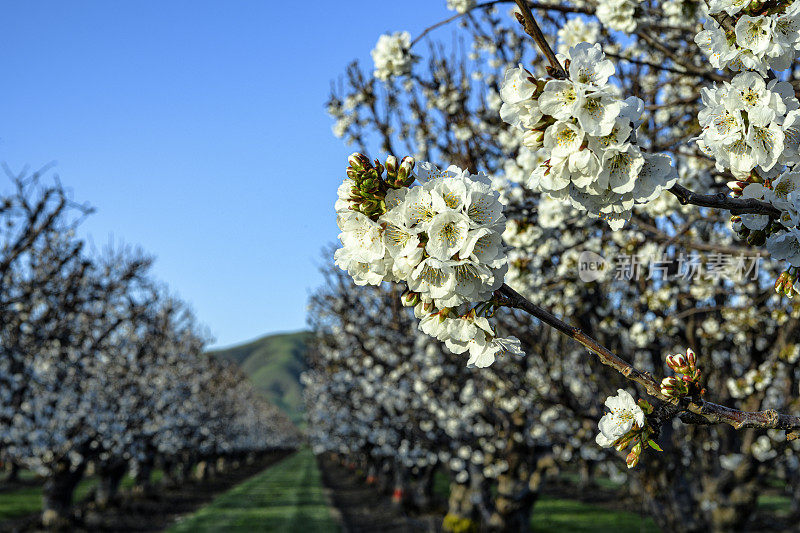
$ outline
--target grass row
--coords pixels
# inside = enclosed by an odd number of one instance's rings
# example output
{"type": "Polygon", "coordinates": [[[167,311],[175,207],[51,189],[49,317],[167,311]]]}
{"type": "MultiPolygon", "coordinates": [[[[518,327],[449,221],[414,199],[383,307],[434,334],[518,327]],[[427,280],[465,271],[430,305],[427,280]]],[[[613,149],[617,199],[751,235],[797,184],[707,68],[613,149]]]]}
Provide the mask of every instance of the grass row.
{"type": "MultiPolygon", "coordinates": [[[[301,531],[305,533],[338,531],[324,500],[319,472],[311,450],[304,449],[217,498],[213,503],[181,521],[168,531],[172,533],[215,531],[301,531]]],[[[646,533],[659,531],[652,520],[631,512],[610,510],[598,505],[587,504],[577,501],[543,496],[536,504],[531,523],[532,531],[542,533],[569,531],[573,532],[646,533]]],[[[443,475],[436,478],[435,491],[439,497],[446,498],[449,487],[448,479],[443,475]]]]}
{"type": "Polygon", "coordinates": [[[184,519],[167,531],[174,533],[216,531],[255,531],[278,532],[301,531],[305,533],[338,532],[339,528],[332,518],[324,497],[320,475],[314,457],[309,448],[305,448],[230,490],[196,513],[184,519]]]}
{"type": "MultiPolygon", "coordinates": [[[[230,490],[196,513],[185,518],[169,530],[173,533],[203,531],[301,531],[307,533],[340,531],[333,519],[323,496],[321,479],[314,457],[309,449],[302,450],[230,490]]],[[[658,532],[658,528],[650,518],[645,518],[634,512],[612,510],[596,505],[573,500],[542,496],[536,504],[531,522],[532,531],[539,533],[554,533],[562,531],[612,533],[658,532]]],[[[39,485],[0,493],[0,521],[12,519],[42,511],[42,490],[39,485]]],[[[759,498],[759,508],[778,514],[784,514],[791,502],[786,496],[764,495],[759,498]]],[[[85,498],[98,481],[94,477],[80,482],[73,499],[77,502],[85,498]]],[[[440,498],[446,498],[450,486],[445,475],[436,475],[435,491],[440,498]]],[[[122,483],[122,488],[129,488],[133,481],[127,476],[122,483]]],[[[161,471],[154,472],[154,482],[161,478],[161,471]]]]}

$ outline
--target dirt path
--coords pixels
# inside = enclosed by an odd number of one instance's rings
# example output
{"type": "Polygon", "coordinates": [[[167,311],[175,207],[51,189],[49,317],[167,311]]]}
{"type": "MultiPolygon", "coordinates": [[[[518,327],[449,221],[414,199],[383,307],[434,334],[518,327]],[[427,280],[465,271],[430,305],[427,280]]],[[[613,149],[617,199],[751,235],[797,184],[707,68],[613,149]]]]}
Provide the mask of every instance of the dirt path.
{"type": "MultiPolygon", "coordinates": [[[[119,498],[119,503],[102,510],[94,509],[92,504],[78,504],[75,513],[76,524],[70,531],[113,532],[151,532],[162,531],[173,524],[178,517],[191,513],[212,500],[218,495],[239,484],[289,455],[285,452],[266,455],[250,465],[244,465],[237,469],[215,476],[212,480],[187,482],[179,487],[156,487],[153,494],[148,496],[138,496],[123,492],[119,498]]],[[[30,516],[0,524],[0,532],[13,531],[27,532],[39,530],[39,515],[30,516]]]]}
{"type": "Polygon", "coordinates": [[[353,472],[325,457],[317,457],[324,485],[329,491],[332,502],[341,517],[341,522],[345,533],[369,533],[434,532],[441,531],[440,526],[443,517],[437,515],[415,516],[408,516],[392,506],[390,499],[387,495],[382,494],[373,486],[367,485],[353,472]]]}

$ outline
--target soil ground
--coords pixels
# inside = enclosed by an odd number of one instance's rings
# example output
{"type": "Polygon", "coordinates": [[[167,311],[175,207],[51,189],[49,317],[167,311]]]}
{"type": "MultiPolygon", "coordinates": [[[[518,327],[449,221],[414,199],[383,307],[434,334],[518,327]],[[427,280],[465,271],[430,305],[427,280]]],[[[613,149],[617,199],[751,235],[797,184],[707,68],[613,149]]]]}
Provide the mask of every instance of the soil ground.
{"type": "Polygon", "coordinates": [[[394,533],[440,531],[443,515],[435,514],[416,516],[410,516],[392,504],[390,496],[382,493],[374,486],[367,485],[357,473],[331,460],[326,456],[319,456],[318,461],[324,485],[328,489],[331,502],[338,512],[343,530],[347,533],[370,533],[389,532],[394,533]]]}

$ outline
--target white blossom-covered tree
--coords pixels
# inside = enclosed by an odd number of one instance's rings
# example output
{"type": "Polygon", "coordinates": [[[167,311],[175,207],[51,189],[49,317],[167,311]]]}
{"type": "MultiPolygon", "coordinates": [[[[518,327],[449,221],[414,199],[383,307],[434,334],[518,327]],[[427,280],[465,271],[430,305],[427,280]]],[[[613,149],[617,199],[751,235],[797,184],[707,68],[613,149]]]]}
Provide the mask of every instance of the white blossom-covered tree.
{"type": "Polygon", "coordinates": [[[327,107],[336,120],[333,132],[365,150],[376,133],[384,152],[412,157],[379,161],[354,153],[336,205],[342,245],[335,259],[360,284],[398,283],[404,286],[403,303],[414,306],[421,331],[442,340],[451,353],[467,353],[463,363],[490,368],[523,355],[529,360],[518,398],[533,396],[527,408],[533,418],[551,401],[575,428],[588,419],[600,423],[595,438],[576,437],[574,450],[587,456],[625,449],[631,487],[647,495],[658,525],[675,531],[728,530],[745,527],[767,476],[779,475],[796,491],[798,408],[798,306],[789,298],[798,292],[798,205],[795,59],[800,44],[796,2],[729,2],[604,0],[555,4],[532,2],[450,2],[471,51],[448,53],[440,44],[421,51],[428,30],[414,40],[399,34],[380,40],[373,57],[405,54],[376,64],[372,79],[355,64],[348,67],[344,88],[332,96],[327,107]],[[477,197],[482,223],[469,214],[477,197]],[[438,161],[443,170],[417,160],[438,161]]]}
{"type": "Polygon", "coordinates": [[[73,202],[58,181],[51,185],[39,175],[11,177],[12,191],[0,196],[0,349],[0,452],[4,460],[32,470],[44,479],[43,526],[68,525],[74,489],[90,467],[99,478],[95,496],[98,505],[106,505],[115,498],[123,475],[130,470],[141,486],[146,486],[155,463],[163,465],[169,477],[177,471],[187,472],[200,461],[239,460],[250,454],[297,446],[298,432],[287,418],[258,394],[238,370],[203,353],[208,338],[187,306],[174,298],[148,274],[152,260],[141,251],[123,247],[94,252],[74,233],[77,225],[90,208],[73,202]]]}

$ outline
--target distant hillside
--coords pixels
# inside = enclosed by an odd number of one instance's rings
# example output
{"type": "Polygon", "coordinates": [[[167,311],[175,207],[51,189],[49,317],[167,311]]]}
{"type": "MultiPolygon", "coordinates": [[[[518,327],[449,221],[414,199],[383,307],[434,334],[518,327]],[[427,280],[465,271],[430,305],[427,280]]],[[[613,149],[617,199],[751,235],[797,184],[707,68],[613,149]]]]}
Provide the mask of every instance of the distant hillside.
{"type": "Polygon", "coordinates": [[[268,335],[248,343],[225,349],[208,352],[214,357],[236,363],[252,381],[257,389],[261,390],[277,406],[283,409],[298,426],[302,421],[304,408],[302,398],[301,386],[299,381],[300,375],[306,368],[305,357],[306,341],[310,334],[309,331],[268,335]]]}

